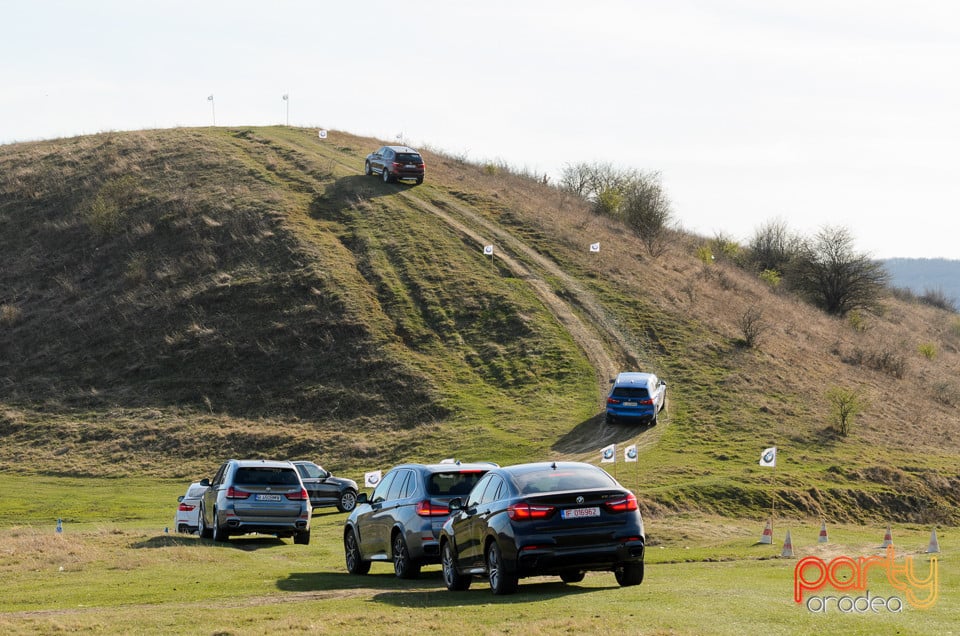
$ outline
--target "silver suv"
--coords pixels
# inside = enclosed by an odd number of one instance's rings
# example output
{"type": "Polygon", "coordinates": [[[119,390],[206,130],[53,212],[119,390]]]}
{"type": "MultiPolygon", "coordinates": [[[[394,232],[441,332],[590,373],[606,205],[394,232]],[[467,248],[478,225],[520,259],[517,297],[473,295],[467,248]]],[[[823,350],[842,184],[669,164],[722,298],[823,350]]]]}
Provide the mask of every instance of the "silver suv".
{"type": "Polygon", "coordinates": [[[287,461],[249,460],[230,459],[222,464],[201,500],[198,531],[201,537],[225,542],[231,535],[254,533],[271,534],[280,537],[293,537],[295,544],[308,544],[310,539],[310,525],[312,510],[308,494],[294,465],[287,461]]]}

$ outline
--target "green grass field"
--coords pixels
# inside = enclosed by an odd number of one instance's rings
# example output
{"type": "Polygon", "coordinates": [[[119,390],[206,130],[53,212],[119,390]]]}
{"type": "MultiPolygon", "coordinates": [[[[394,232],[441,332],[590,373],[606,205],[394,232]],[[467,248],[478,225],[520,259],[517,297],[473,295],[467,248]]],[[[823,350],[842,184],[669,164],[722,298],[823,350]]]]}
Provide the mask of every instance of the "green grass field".
{"type": "MultiPolygon", "coordinates": [[[[814,554],[827,562],[838,556],[880,555],[885,526],[830,525],[828,543],[818,544],[818,520],[776,520],[772,545],[758,544],[763,528],[758,522],[689,514],[647,519],[648,548],[646,580],[639,587],[619,589],[612,574],[592,573],[581,583],[568,585],[547,577],[522,580],[518,595],[495,598],[481,579],[463,594],[446,591],[437,566],[427,566],[417,581],[396,580],[389,564],[374,564],[369,576],[351,576],[344,569],[340,534],[345,515],[326,508],[317,511],[309,547],[258,535],[232,538],[227,546],[163,531],[171,526],[176,498],[184,486],[173,481],[27,478],[4,474],[5,492],[0,530],[0,572],[5,580],[0,597],[0,629],[7,634],[59,633],[148,634],[258,634],[274,632],[341,634],[518,634],[595,633],[618,634],[957,634],[960,621],[959,575],[953,528],[939,528],[938,599],[932,608],[920,611],[907,604],[902,612],[846,613],[831,605],[824,616],[792,601],[794,569],[799,559],[814,554]],[[785,532],[790,529],[795,558],[780,558],[785,532]],[[56,518],[63,518],[63,532],[56,533],[56,518]]],[[[898,564],[913,558],[919,577],[930,573],[929,527],[894,524],[893,535],[898,564]]],[[[870,596],[900,596],[880,570],[868,575],[870,596]]],[[[817,594],[845,595],[827,589],[817,594]]]]}

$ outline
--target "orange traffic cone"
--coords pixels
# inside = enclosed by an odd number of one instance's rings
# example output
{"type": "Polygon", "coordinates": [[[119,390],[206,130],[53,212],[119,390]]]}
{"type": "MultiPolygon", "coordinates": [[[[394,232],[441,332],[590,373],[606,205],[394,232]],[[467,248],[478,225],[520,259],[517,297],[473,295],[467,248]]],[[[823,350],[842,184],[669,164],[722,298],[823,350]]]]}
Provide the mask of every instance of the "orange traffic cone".
{"type": "Polygon", "coordinates": [[[927,553],[940,553],[940,548],[935,528],[934,528],[932,532],[929,544],[927,549],[927,553]]]}
{"type": "Polygon", "coordinates": [[[768,520],[762,534],[759,544],[772,544],[772,540],[773,536],[772,531],[772,525],[770,520],[768,520]]]}
{"type": "Polygon", "coordinates": [[[792,543],[790,531],[788,529],[781,553],[781,557],[792,557],[794,556],[792,543]]]}
{"type": "Polygon", "coordinates": [[[888,547],[893,545],[891,529],[890,525],[888,525],[881,547],[888,547]]]}
{"type": "Polygon", "coordinates": [[[823,521],[821,527],[818,539],[818,543],[828,543],[828,536],[825,521],[823,521]]]}

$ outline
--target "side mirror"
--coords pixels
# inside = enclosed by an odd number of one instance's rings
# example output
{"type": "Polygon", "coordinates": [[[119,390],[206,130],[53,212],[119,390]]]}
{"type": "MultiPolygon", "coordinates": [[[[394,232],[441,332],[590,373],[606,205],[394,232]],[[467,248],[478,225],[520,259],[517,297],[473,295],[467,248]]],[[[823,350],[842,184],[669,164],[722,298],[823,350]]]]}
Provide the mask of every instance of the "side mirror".
{"type": "Polygon", "coordinates": [[[369,499],[367,493],[363,492],[362,492],[357,495],[357,498],[356,503],[359,504],[365,504],[369,503],[369,499]]]}
{"type": "Polygon", "coordinates": [[[609,383],[611,384],[615,383],[616,379],[615,378],[611,378],[610,380],[609,378],[609,383]]]}
{"type": "Polygon", "coordinates": [[[448,504],[448,510],[451,514],[462,510],[463,506],[463,502],[461,498],[457,497],[452,499],[448,504]]]}
{"type": "Polygon", "coordinates": [[[185,496],[181,495],[177,498],[178,503],[182,502],[185,496]]]}
{"type": "Polygon", "coordinates": [[[661,380],[660,383],[660,385],[666,387],[667,385],[667,383],[665,381],[661,380]]]}
{"type": "Polygon", "coordinates": [[[210,486],[210,482],[208,478],[204,478],[200,481],[200,485],[203,486],[210,486]]]}

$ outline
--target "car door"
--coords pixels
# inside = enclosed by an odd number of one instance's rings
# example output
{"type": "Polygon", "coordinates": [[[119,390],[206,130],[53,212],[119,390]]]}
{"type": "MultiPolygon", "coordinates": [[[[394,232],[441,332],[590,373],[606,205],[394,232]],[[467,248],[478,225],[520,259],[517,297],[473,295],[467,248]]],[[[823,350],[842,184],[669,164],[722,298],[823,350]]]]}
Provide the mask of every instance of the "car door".
{"type": "Polygon", "coordinates": [[[225,477],[229,462],[225,462],[220,467],[214,477],[209,488],[203,493],[203,503],[201,511],[203,515],[204,525],[208,528],[212,528],[215,521],[213,517],[219,490],[222,486],[225,477]]]}
{"type": "Polygon", "coordinates": [[[385,160],[386,147],[381,147],[376,151],[371,159],[371,165],[373,172],[378,173],[378,174],[382,172],[385,160]]]}
{"type": "Polygon", "coordinates": [[[327,481],[330,474],[321,467],[311,463],[298,463],[296,466],[304,486],[307,489],[312,505],[327,505],[338,500],[339,496],[339,486],[335,483],[331,483],[327,481]]]}
{"type": "Polygon", "coordinates": [[[465,515],[462,521],[462,529],[457,531],[458,537],[463,536],[463,544],[462,549],[458,538],[459,559],[462,565],[466,567],[482,567],[485,559],[483,548],[491,514],[495,511],[495,503],[503,489],[503,479],[496,475],[486,475],[471,492],[467,500],[465,508],[465,515]]]}
{"type": "Polygon", "coordinates": [[[399,470],[391,470],[379,483],[370,497],[368,504],[358,511],[355,526],[358,532],[361,553],[366,557],[386,551],[379,525],[382,521],[380,515],[381,511],[386,500],[386,496],[398,474],[399,470]]]}

